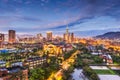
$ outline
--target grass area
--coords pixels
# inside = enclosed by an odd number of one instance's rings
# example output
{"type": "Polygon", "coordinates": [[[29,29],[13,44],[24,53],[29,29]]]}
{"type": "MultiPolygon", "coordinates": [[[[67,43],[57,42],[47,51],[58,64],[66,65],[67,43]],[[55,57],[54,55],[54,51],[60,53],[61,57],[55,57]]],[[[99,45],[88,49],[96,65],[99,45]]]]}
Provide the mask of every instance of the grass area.
{"type": "Polygon", "coordinates": [[[119,63],[115,62],[114,61],[114,65],[120,65],[119,63]]]}
{"type": "Polygon", "coordinates": [[[98,74],[108,74],[115,75],[116,73],[114,71],[110,70],[93,70],[98,74]]]}

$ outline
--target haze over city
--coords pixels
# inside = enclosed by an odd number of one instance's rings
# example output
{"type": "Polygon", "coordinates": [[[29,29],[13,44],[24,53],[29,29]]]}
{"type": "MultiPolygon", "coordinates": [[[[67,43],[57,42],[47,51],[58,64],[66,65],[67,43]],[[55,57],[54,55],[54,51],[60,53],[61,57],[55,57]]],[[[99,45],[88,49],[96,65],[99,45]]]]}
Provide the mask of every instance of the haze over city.
{"type": "Polygon", "coordinates": [[[18,34],[19,33],[25,34],[27,33],[31,34],[40,33],[38,32],[44,33],[47,31],[52,31],[55,33],[60,34],[64,32],[65,32],[66,26],[68,25],[71,32],[73,32],[77,34],[75,35],[92,36],[99,34],[102,34],[106,32],[113,31],[119,31],[120,29],[120,0],[0,0],[0,31],[4,33],[8,33],[6,32],[10,29],[16,30],[18,34]]]}

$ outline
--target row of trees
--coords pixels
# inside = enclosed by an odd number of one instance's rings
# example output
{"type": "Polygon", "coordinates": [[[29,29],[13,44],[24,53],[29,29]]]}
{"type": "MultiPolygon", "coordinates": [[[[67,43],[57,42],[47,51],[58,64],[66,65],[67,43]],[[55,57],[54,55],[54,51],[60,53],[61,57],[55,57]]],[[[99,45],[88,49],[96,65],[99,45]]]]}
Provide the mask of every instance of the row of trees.
{"type": "MultiPolygon", "coordinates": [[[[59,61],[57,56],[51,56],[50,58],[50,56],[46,59],[48,59],[47,63],[48,62],[46,67],[44,64],[44,67],[39,67],[35,69],[31,70],[30,71],[29,75],[29,77],[30,75],[29,80],[44,80],[48,78],[52,73],[54,73],[60,69],[59,61]]],[[[63,73],[64,74],[63,78],[60,79],[67,80],[68,79],[70,75],[68,74],[71,73],[73,71],[74,67],[72,65],[68,70],[64,70],[63,73]]],[[[72,51],[65,53],[63,57],[64,57],[64,60],[68,59],[76,50],[77,49],[73,49],[72,51]]]]}
{"type": "Polygon", "coordinates": [[[120,56],[112,55],[112,57],[113,61],[119,64],[120,64],[120,56]]]}
{"type": "Polygon", "coordinates": [[[83,67],[84,65],[93,64],[99,64],[103,63],[103,59],[98,56],[94,56],[90,54],[80,53],[82,54],[78,54],[74,65],[76,67],[83,67]]]}
{"type": "Polygon", "coordinates": [[[29,80],[45,80],[53,73],[54,73],[59,70],[60,66],[59,68],[59,62],[58,64],[57,59],[54,55],[53,57],[49,57],[48,61],[49,59],[48,63],[45,64],[47,65],[42,65],[44,66],[40,67],[30,70],[29,75],[29,80]]]}
{"type": "Polygon", "coordinates": [[[77,50],[75,47],[74,49],[68,52],[64,53],[64,57],[63,55],[65,61],[67,59],[77,50]]]}
{"type": "Polygon", "coordinates": [[[100,80],[98,76],[94,70],[93,70],[88,66],[84,66],[83,68],[83,72],[89,79],[90,80],[100,80]]]}
{"type": "Polygon", "coordinates": [[[94,64],[98,63],[96,64],[101,63],[103,62],[102,58],[98,57],[100,56],[95,56],[91,55],[89,50],[84,46],[86,45],[80,44],[82,45],[78,45],[78,48],[81,52],[82,53],[78,54],[75,62],[74,67],[81,68],[79,67],[83,68],[83,74],[88,77],[89,80],[100,80],[98,76],[95,71],[90,68],[89,65],[90,64],[96,63],[94,64]]]}
{"type": "Polygon", "coordinates": [[[68,80],[72,78],[71,75],[72,71],[73,72],[75,67],[72,65],[71,65],[68,70],[63,70],[63,74],[62,79],[64,80],[68,80]]]}

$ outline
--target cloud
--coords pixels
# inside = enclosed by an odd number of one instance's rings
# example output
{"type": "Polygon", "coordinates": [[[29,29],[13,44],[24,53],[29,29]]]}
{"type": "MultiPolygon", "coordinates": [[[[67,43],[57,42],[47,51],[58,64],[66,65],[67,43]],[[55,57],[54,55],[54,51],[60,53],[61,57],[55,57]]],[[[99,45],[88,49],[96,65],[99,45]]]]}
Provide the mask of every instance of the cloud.
{"type": "MultiPolygon", "coordinates": [[[[41,0],[25,0],[27,1],[20,0],[20,2],[17,0],[10,0],[14,2],[8,3],[11,1],[5,0],[8,5],[0,5],[0,11],[1,13],[5,13],[5,15],[1,14],[0,19],[0,24],[1,24],[4,26],[20,26],[15,28],[16,29],[22,32],[26,31],[24,30],[33,31],[33,29],[34,29],[38,31],[43,30],[55,30],[59,29],[61,30],[65,29],[66,25],[68,24],[70,28],[75,29],[73,30],[81,30],[82,27],[81,24],[85,23],[88,27],[89,29],[88,21],[96,18],[108,16],[112,17],[118,21],[120,20],[120,0],[41,0]],[[42,7],[39,5],[42,3],[46,4],[42,7]],[[17,13],[21,10],[20,14],[17,13]],[[78,27],[81,27],[81,28],[78,29],[78,27]],[[6,23],[7,24],[2,24],[4,23],[6,23]],[[29,4],[31,5],[26,5],[29,4]],[[29,10],[27,9],[30,8],[29,10]],[[44,10],[46,11],[41,11],[44,10]],[[25,16],[28,15],[30,16],[25,16]],[[38,17],[33,17],[36,16],[38,17]],[[18,21],[18,25],[17,23],[18,21]],[[18,4],[20,5],[17,5],[18,4]],[[27,27],[24,27],[25,26],[27,27]]],[[[112,25],[115,23],[111,24],[112,25]]],[[[95,26],[97,25],[92,25],[95,26]]],[[[103,23],[104,25],[104,22],[103,23]]]]}
{"type": "Polygon", "coordinates": [[[20,16],[0,16],[0,20],[2,20],[6,21],[4,20],[8,21],[12,21],[19,20],[17,21],[21,20],[20,21],[22,20],[27,21],[31,21],[36,22],[36,21],[40,22],[42,21],[38,18],[35,18],[27,16],[23,16],[19,15],[20,16]]]}

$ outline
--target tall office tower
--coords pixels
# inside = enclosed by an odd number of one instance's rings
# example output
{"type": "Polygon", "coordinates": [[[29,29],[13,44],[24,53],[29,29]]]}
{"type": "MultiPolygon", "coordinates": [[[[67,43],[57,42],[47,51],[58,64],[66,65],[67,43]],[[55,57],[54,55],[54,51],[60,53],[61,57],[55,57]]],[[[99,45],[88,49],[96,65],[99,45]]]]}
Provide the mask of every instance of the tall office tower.
{"type": "Polygon", "coordinates": [[[0,33],[0,48],[4,47],[3,46],[4,38],[4,34],[0,33]]]}
{"type": "Polygon", "coordinates": [[[74,42],[74,33],[71,33],[71,42],[74,42]]]}
{"type": "Polygon", "coordinates": [[[9,39],[9,43],[14,43],[16,40],[16,31],[14,30],[10,30],[8,31],[9,39]]]}
{"type": "Polygon", "coordinates": [[[69,34],[69,30],[67,25],[66,30],[66,34],[69,34]]]}
{"type": "Polygon", "coordinates": [[[52,40],[52,32],[50,31],[48,32],[47,33],[47,40],[52,40]]]}
{"type": "Polygon", "coordinates": [[[37,33],[37,39],[41,39],[42,35],[40,32],[38,35],[37,33]]]}
{"type": "Polygon", "coordinates": [[[70,33],[69,32],[68,25],[66,29],[65,38],[66,42],[69,42],[70,33]]]}
{"type": "Polygon", "coordinates": [[[66,34],[64,32],[63,36],[63,40],[65,40],[66,34]]]}
{"type": "Polygon", "coordinates": [[[0,43],[3,42],[4,42],[4,34],[0,33],[0,43]]]}

